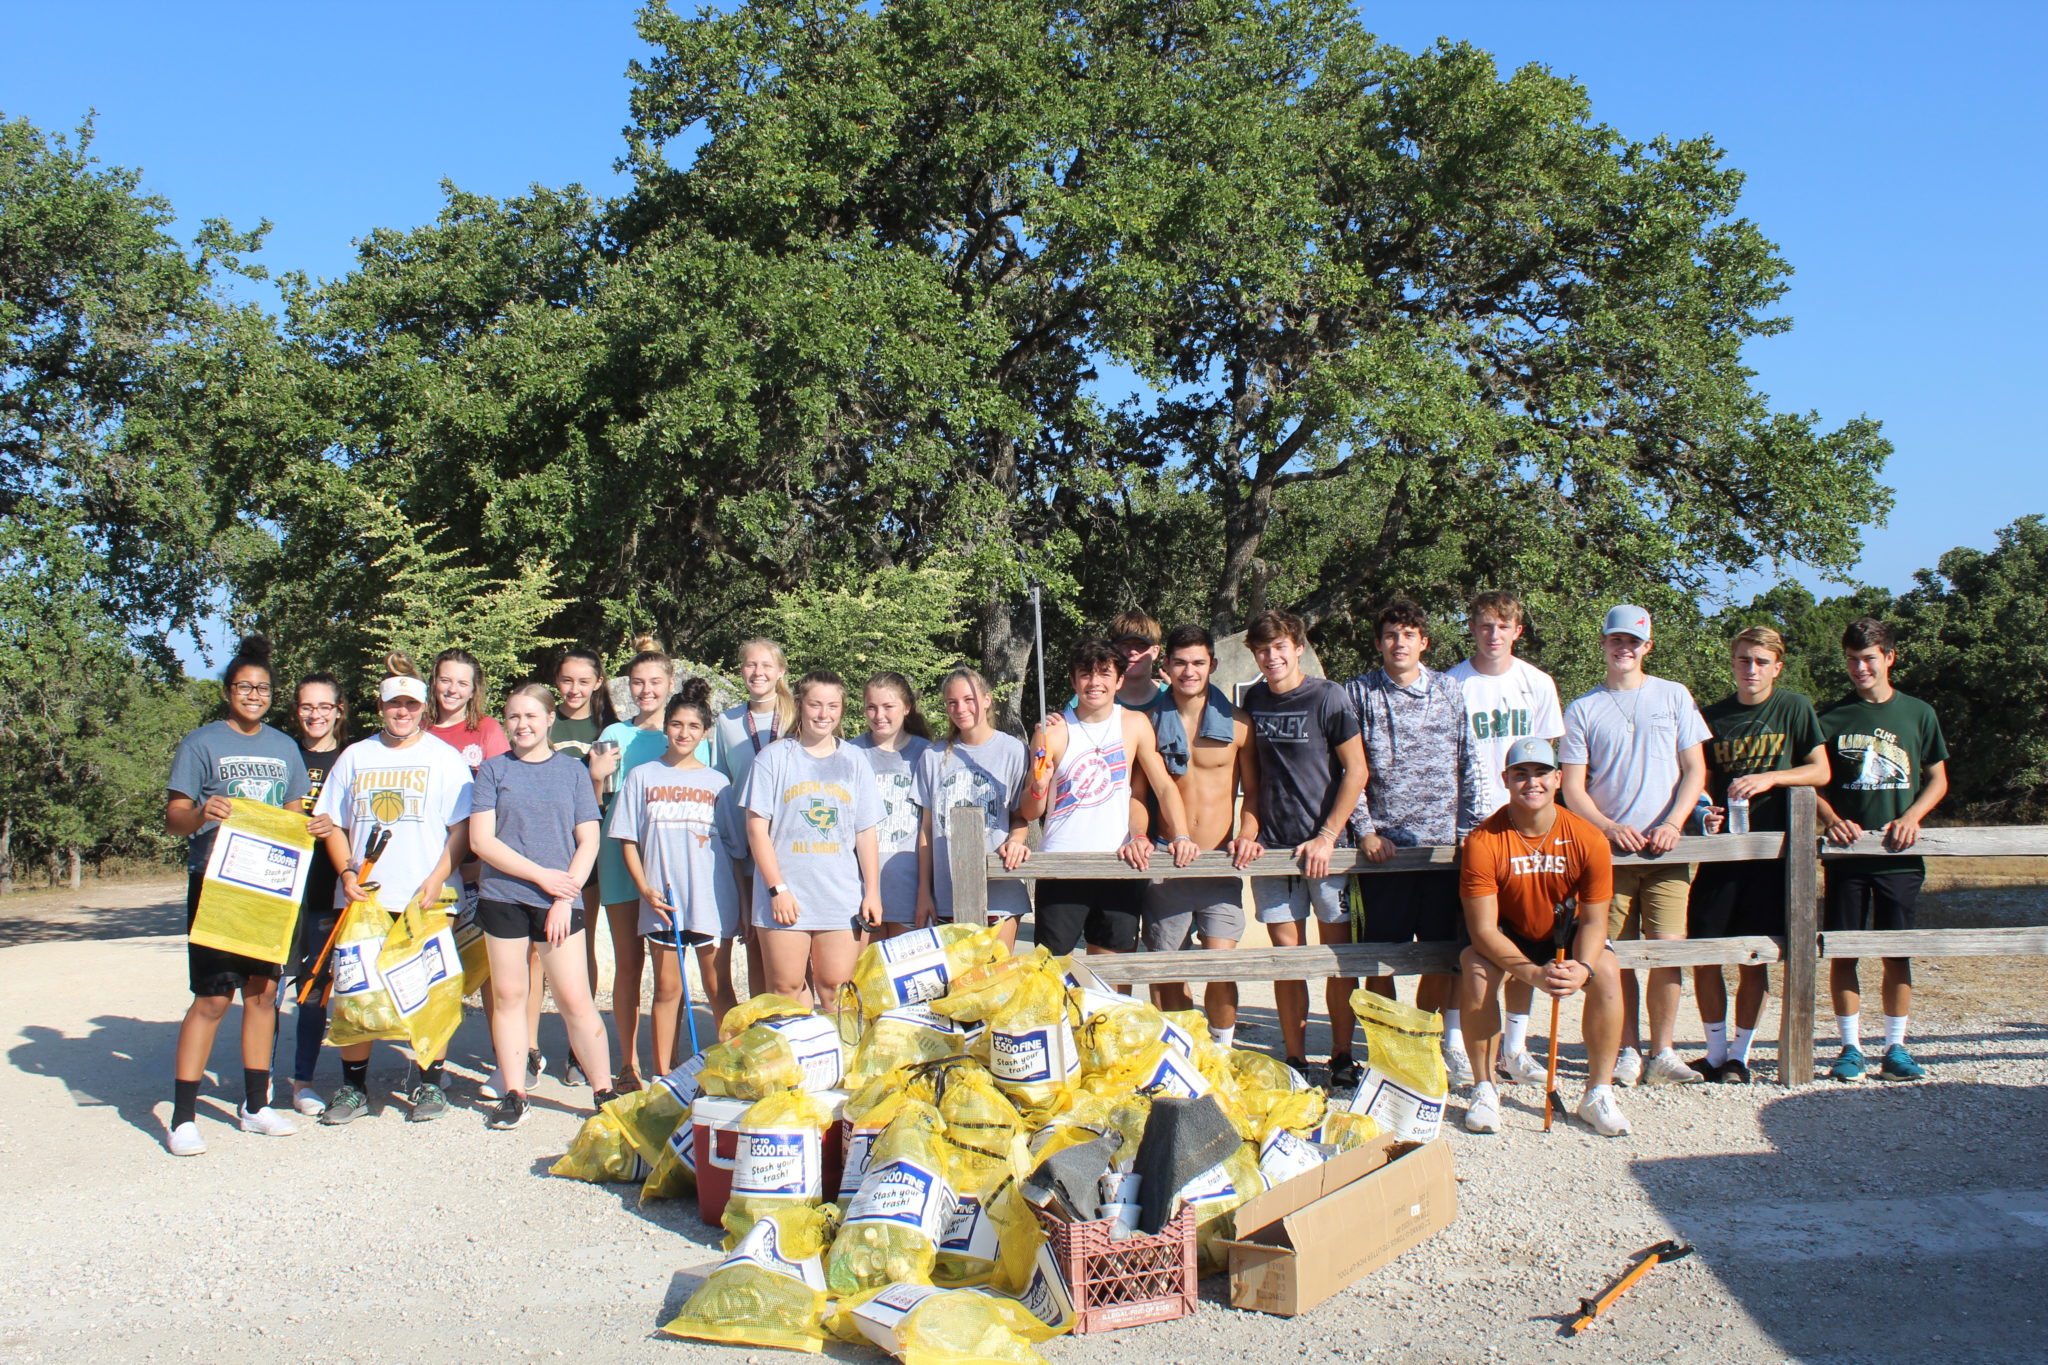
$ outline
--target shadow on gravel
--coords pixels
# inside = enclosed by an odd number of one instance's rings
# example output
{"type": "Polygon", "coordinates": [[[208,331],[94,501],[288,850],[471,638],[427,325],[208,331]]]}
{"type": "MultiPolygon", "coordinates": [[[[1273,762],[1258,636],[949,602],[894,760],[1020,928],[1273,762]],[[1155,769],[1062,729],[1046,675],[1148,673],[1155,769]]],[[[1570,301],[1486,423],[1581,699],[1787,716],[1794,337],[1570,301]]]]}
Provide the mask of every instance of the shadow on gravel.
{"type": "MultiPolygon", "coordinates": [[[[91,1021],[92,1032],[74,1039],[53,1028],[32,1024],[21,1029],[22,1040],[9,1051],[9,1062],[25,1074],[51,1077],[64,1082],[75,1105],[110,1107],[125,1121],[156,1141],[163,1137],[163,1125],[153,1112],[154,1106],[170,1099],[172,1063],[179,1021],[147,1021],[102,1014],[91,1021]]],[[[222,1079],[233,1087],[240,1087],[240,1070],[222,1079]]]]}
{"type": "Polygon", "coordinates": [[[12,912],[0,917],[0,948],[40,942],[105,940],[184,934],[184,899],[181,895],[148,905],[120,908],[34,912],[12,912]]]}
{"type": "Polygon", "coordinates": [[[2044,1096],[2038,1088],[1934,1082],[1920,1085],[1842,1087],[1794,1094],[1766,1105],[1760,1119],[1776,1150],[1766,1154],[1675,1158],[1634,1163],[1633,1174],[1679,1236],[1688,1240],[1736,1301],[1785,1352],[1804,1360],[1890,1363],[2040,1359],[2048,1311],[2048,1147],[2044,1141],[2044,1096]]]}

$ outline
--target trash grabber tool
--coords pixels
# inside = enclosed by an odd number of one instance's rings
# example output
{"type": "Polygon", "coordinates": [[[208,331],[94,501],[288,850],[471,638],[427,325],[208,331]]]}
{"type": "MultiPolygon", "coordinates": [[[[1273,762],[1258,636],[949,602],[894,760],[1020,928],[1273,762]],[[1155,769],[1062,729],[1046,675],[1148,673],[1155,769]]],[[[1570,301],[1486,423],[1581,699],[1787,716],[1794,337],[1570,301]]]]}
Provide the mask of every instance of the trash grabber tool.
{"type": "Polygon", "coordinates": [[[675,917],[676,903],[672,888],[664,887],[665,896],[671,908],[670,928],[676,954],[678,975],[681,987],[681,1008],[687,1027],[690,1043],[690,1057],[694,1058],[700,1049],[699,1038],[688,981],[688,965],[685,950],[685,937],[679,921],[675,917]]]}
{"type": "MultiPolygon", "coordinates": [[[[1552,993],[1551,1003],[1544,1115],[1544,1132],[1552,1131],[1554,1112],[1563,1108],[1561,1097],[1557,1093],[1558,1032],[1559,1026],[1560,998],[1552,993]]],[[[1555,951],[1554,961],[1561,962],[1565,956],[1565,949],[1560,945],[1555,951]]]]}
{"type": "Polygon", "coordinates": [[[1581,1333],[1654,1266],[1686,1258],[1693,1253],[1693,1246],[1674,1240],[1668,1240],[1647,1249],[1633,1266],[1595,1298],[1581,1298],[1580,1314],[1567,1328],[1571,1334],[1581,1333]]]}
{"type": "MultiPolygon", "coordinates": [[[[381,826],[366,839],[364,863],[359,875],[358,887],[362,890],[369,882],[369,876],[378,858],[388,845],[391,835],[388,828],[381,826]]],[[[336,922],[318,956],[311,961],[315,964],[329,962],[341,928],[347,917],[345,910],[337,915],[336,922]]],[[[319,968],[315,965],[299,997],[299,1003],[305,1004],[321,974],[319,968]]],[[[333,983],[330,971],[327,992],[323,999],[323,1006],[331,1000],[333,983]]]]}

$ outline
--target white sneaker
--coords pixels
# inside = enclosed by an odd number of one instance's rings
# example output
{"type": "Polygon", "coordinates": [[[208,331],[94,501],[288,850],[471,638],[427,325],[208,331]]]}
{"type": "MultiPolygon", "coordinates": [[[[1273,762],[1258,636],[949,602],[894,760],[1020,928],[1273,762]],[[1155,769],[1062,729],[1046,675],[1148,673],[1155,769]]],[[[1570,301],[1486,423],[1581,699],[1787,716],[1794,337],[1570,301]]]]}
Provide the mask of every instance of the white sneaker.
{"type": "Polygon", "coordinates": [[[1492,1082],[1481,1082],[1473,1085],[1464,1120],[1464,1125],[1467,1131],[1477,1134],[1498,1133],[1500,1120],[1498,1090],[1492,1082]]]}
{"type": "Polygon", "coordinates": [[[1640,1052],[1636,1048],[1628,1047],[1620,1050],[1615,1066],[1614,1083],[1623,1086],[1633,1086],[1639,1083],[1643,1075],[1644,1065],[1640,1052]]]}
{"type": "Polygon", "coordinates": [[[168,1136],[167,1147],[171,1155],[183,1157],[201,1155],[207,1151],[207,1146],[199,1131],[195,1121],[188,1121],[173,1128],[168,1136]]]}
{"type": "Polygon", "coordinates": [[[1588,1091],[1576,1111],[1578,1117],[1600,1135],[1607,1137],[1616,1137],[1628,1134],[1631,1130],[1629,1123],[1618,1107],[1611,1089],[1604,1087],[1588,1091]]]}
{"type": "Polygon", "coordinates": [[[325,1113],[327,1107],[324,1099],[319,1092],[309,1085],[295,1083],[293,1089],[293,1107],[299,1114],[311,1117],[317,1117],[325,1113]]]}
{"type": "Polygon", "coordinates": [[[503,1098],[505,1093],[499,1079],[501,1072],[493,1071],[489,1077],[479,1083],[479,1093],[482,1098],[489,1100],[499,1100],[503,1098]]]}
{"type": "Polygon", "coordinates": [[[1443,1058],[1447,1073],[1449,1085],[1453,1088],[1461,1088],[1475,1083],[1475,1073],[1468,1054],[1463,1048],[1444,1048],[1443,1058]]]}
{"type": "Polygon", "coordinates": [[[1648,1085],[1667,1084],[1681,1085],[1701,1083],[1706,1078],[1682,1059],[1674,1049],[1666,1048],[1649,1058],[1642,1077],[1643,1083],[1648,1085]]]}
{"type": "Polygon", "coordinates": [[[1512,1081],[1540,1086],[1548,1079],[1547,1061],[1536,1058],[1529,1050],[1522,1050],[1503,1058],[1502,1065],[1512,1081]]]}
{"type": "Polygon", "coordinates": [[[245,1107],[238,1109],[239,1125],[242,1132],[268,1136],[289,1136],[298,1133],[298,1126],[289,1117],[267,1106],[252,1112],[245,1107]]]}

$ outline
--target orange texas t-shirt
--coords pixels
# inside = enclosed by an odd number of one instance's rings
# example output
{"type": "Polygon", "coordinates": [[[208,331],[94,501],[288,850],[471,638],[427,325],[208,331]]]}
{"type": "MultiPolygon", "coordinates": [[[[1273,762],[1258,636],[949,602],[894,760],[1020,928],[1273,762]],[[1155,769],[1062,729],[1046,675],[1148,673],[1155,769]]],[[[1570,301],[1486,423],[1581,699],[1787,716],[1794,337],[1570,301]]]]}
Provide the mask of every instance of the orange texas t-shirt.
{"type": "Polygon", "coordinates": [[[1540,839],[1527,840],[1512,827],[1507,807],[1496,812],[1469,834],[1463,849],[1460,876],[1461,897],[1497,896],[1500,926],[1525,939],[1544,939],[1551,933],[1555,907],[1571,896],[1582,903],[1611,900],[1613,892],[1612,854],[1605,836],[1588,821],[1559,806],[1552,829],[1540,839]]]}

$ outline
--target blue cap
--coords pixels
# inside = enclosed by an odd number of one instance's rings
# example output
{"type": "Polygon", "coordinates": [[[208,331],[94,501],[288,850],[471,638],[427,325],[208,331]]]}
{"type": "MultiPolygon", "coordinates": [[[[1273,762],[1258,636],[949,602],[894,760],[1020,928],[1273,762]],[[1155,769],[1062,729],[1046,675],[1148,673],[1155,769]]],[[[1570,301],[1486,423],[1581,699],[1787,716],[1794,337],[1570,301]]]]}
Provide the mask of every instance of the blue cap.
{"type": "Polygon", "coordinates": [[[1651,620],[1648,611],[1631,603],[1613,606],[1606,614],[1601,632],[1603,636],[1618,633],[1631,635],[1640,640],[1649,640],[1651,636],[1651,620]]]}
{"type": "Polygon", "coordinates": [[[1508,749],[1503,765],[1503,771],[1524,764],[1537,764],[1553,769],[1558,768],[1551,742],[1539,737],[1530,736],[1517,739],[1508,749]]]}

